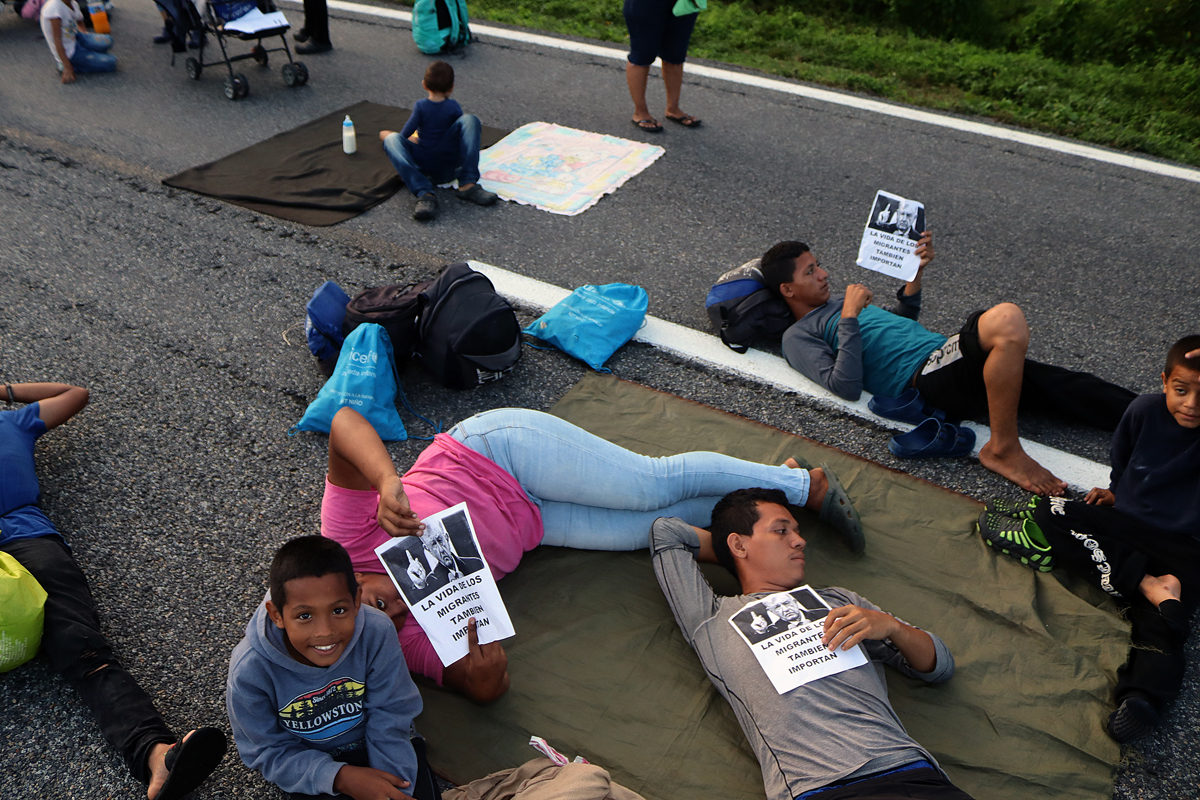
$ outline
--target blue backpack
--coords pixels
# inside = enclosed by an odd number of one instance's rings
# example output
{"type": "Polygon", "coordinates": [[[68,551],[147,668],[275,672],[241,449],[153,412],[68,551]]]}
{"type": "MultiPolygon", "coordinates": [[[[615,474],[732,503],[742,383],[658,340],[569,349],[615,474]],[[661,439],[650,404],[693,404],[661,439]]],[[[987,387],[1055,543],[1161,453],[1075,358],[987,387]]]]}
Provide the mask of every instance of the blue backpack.
{"type": "Polygon", "coordinates": [[[524,332],[555,346],[599,371],[607,371],[602,366],[620,347],[631,339],[643,324],[648,306],[648,295],[643,287],[627,284],[616,283],[599,286],[587,285],[578,288],[526,328],[524,332]]]}
{"type": "Polygon", "coordinates": [[[333,373],[293,430],[329,433],[333,416],[344,406],[351,406],[369,421],[383,441],[402,441],[409,438],[396,408],[398,385],[394,370],[392,348],[386,332],[380,325],[370,323],[358,326],[345,338],[333,373]]]}
{"type": "Polygon", "coordinates": [[[765,287],[758,258],[720,276],[708,292],[705,304],[711,323],[723,342],[735,352],[744,353],[755,340],[762,338],[777,341],[795,321],[788,306],[765,287]]]}
{"type": "Polygon", "coordinates": [[[468,23],[468,13],[465,0],[416,0],[412,6],[411,21],[413,37],[421,53],[432,55],[455,50],[472,41],[468,23]]]}

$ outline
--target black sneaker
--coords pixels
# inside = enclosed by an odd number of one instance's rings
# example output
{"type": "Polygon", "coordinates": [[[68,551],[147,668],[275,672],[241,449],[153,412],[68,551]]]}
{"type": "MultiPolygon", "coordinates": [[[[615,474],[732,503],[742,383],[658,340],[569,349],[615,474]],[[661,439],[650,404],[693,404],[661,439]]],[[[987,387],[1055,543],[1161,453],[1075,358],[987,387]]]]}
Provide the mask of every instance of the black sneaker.
{"type": "Polygon", "coordinates": [[[989,500],[985,506],[988,512],[999,514],[1017,519],[1032,519],[1040,498],[1036,495],[1021,501],[1012,501],[1000,498],[989,500]]]}
{"type": "Polygon", "coordinates": [[[480,184],[475,183],[468,189],[464,190],[460,189],[456,190],[455,194],[460,200],[468,201],[481,206],[487,206],[496,202],[498,195],[485,189],[480,184]]]}
{"type": "Polygon", "coordinates": [[[1032,520],[1015,518],[985,510],[980,516],[976,526],[987,545],[1015,558],[1025,565],[1034,567],[1043,573],[1051,571],[1054,563],[1051,549],[1039,527],[1032,520]]]}
{"type": "Polygon", "coordinates": [[[295,53],[303,55],[309,55],[327,52],[333,49],[331,42],[320,42],[313,40],[305,44],[302,44],[295,47],[295,53]]]}
{"type": "Polygon", "coordinates": [[[302,43],[307,42],[310,37],[309,33],[306,27],[303,27],[293,34],[293,38],[295,42],[302,43]]]}
{"type": "Polygon", "coordinates": [[[1121,744],[1129,743],[1150,733],[1158,724],[1159,716],[1150,703],[1140,697],[1132,696],[1126,698],[1110,716],[1107,723],[1107,731],[1114,740],[1121,744]]]}
{"type": "Polygon", "coordinates": [[[160,34],[154,37],[153,42],[155,44],[165,44],[171,42],[174,37],[171,29],[164,25],[160,34]]]}
{"type": "Polygon", "coordinates": [[[438,210],[438,202],[436,196],[432,193],[427,193],[420,196],[417,200],[412,216],[414,220],[426,222],[432,220],[436,217],[438,210]]]}

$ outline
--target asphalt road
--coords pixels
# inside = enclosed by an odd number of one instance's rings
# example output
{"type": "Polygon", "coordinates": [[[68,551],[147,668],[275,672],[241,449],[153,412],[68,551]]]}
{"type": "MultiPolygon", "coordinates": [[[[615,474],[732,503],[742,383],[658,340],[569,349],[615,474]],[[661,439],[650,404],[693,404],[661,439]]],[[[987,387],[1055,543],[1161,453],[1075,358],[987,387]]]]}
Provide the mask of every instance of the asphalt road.
{"type": "MultiPolygon", "coordinates": [[[[117,10],[119,72],[60,86],[37,26],[0,12],[0,203],[6,230],[0,249],[0,364],[5,380],[60,379],[92,388],[92,404],[76,420],[42,440],[38,463],[47,511],[71,539],[119,656],[152,691],[172,725],[222,724],[226,660],[261,592],[270,551],[293,534],[316,532],[325,447],[322,437],[284,435],[321,384],[301,339],[302,303],[328,277],[349,290],[426,275],[448,260],[475,258],[559,285],[629,280],[649,288],[652,314],[703,329],[702,297],[714,276],[784,238],[805,238],[838,279],[864,281],[883,294],[892,287],[851,265],[862,221],[878,187],[924,200],[939,255],[928,279],[926,325],[950,332],[975,308],[1010,299],[1026,309],[1034,328],[1033,356],[1092,371],[1141,391],[1153,390],[1165,345],[1196,326],[1200,304],[1193,261],[1200,186],[1021,146],[708,80],[687,83],[684,108],[705,118],[705,128],[650,137],[632,129],[620,65],[568,53],[482,41],[454,60],[460,103],[490,124],[506,127],[542,120],[661,143],[668,153],[647,171],[579,217],[563,218],[508,203],[488,210],[449,201],[431,226],[409,220],[411,201],[402,195],[335,229],[305,228],[160,186],[159,180],[361,99],[406,106],[418,97],[424,63],[405,28],[334,17],[334,53],[308,59],[313,81],[303,89],[285,90],[277,71],[248,66],[252,96],[240,104],[224,100],[216,73],[193,83],[148,41],[159,25],[149,6],[117,10]]],[[[0,797],[144,797],[79,708],[75,694],[40,659],[0,679],[0,797]]],[[[974,462],[899,465],[886,451],[887,434],[842,416],[634,345],[611,362],[616,374],[820,440],[981,498],[1015,491],[974,462]]],[[[1132,748],[1119,774],[1115,798],[1191,798],[1200,784],[1200,701],[1195,642],[1184,695],[1157,734],[1132,748]]],[[[527,349],[518,372],[497,385],[464,394],[442,390],[411,369],[404,384],[417,407],[449,423],[503,404],[547,408],[583,374],[579,365],[555,353],[527,349]]],[[[230,757],[199,797],[277,797],[276,792],[230,757]]],[[[1026,431],[1048,443],[1103,460],[1105,436],[1038,421],[1026,431]]],[[[415,459],[420,442],[392,446],[398,464],[415,459]]]]}

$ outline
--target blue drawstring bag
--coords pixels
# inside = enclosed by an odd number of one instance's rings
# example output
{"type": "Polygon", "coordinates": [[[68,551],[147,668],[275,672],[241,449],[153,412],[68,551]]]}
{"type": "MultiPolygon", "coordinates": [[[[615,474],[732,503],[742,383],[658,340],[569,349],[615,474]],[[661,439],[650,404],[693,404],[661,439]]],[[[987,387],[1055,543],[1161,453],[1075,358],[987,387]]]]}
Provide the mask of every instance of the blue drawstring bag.
{"type": "Polygon", "coordinates": [[[555,346],[599,371],[608,372],[603,367],[604,362],[618,349],[633,337],[643,324],[648,306],[648,294],[642,287],[628,284],[614,283],[605,285],[586,285],[578,288],[526,328],[524,332],[555,346]]]}
{"type": "Polygon", "coordinates": [[[379,324],[361,324],[345,338],[333,373],[293,430],[329,433],[333,417],[342,406],[351,406],[370,422],[383,441],[402,441],[409,438],[396,408],[398,383],[394,372],[392,346],[385,330],[379,324]]]}

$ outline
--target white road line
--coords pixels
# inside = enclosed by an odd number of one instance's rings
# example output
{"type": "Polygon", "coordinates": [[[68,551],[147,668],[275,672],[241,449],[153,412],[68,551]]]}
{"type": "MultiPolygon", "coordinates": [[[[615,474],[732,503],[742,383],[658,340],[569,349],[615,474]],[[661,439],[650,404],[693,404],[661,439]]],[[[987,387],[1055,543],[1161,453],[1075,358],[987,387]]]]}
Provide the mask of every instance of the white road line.
{"type": "MultiPolygon", "coordinates": [[[[1154,174],[1200,183],[1200,170],[1107,150],[1078,143],[883,102],[797,84],[763,76],[689,63],[687,73],[830,103],[1044,149],[1154,174]]],[[[472,23],[471,30],[478,35],[622,61],[626,59],[626,50],[554,38],[548,36],[472,23]]],[[[411,24],[411,12],[335,0],[328,0],[329,8],[363,15],[395,20],[411,24]]],[[[284,0],[300,6],[303,0],[284,0]]]]}
{"type": "MultiPolygon", "coordinates": [[[[787,393],[803,395],[829,406],[894,430],[907,430],[909,426],[879,417],[868,410],[869,394],[854,402],[846,401],[807,379],[794,370],[781,358],[753,349],[742,355],[734,353],[716,337],[670,322],[649,316],[635,340],[727,373],[768,385],[787,393]]],[[[540,312],[554,305],[569,294],[569,290],[477,261],[469,261],[472,267],[488,276],[498,291],[516,305],[540,312]]],[[[1077,490],[1087,490],[1095,486],[1107,486],[1109,469],[1105,465],[1027,440],[1022,439],[1022,445],[1030,456],[1077,490]]],[[[974,454],[990,437],[989,427],[966,422],[978,434],[974,454]]]]}

